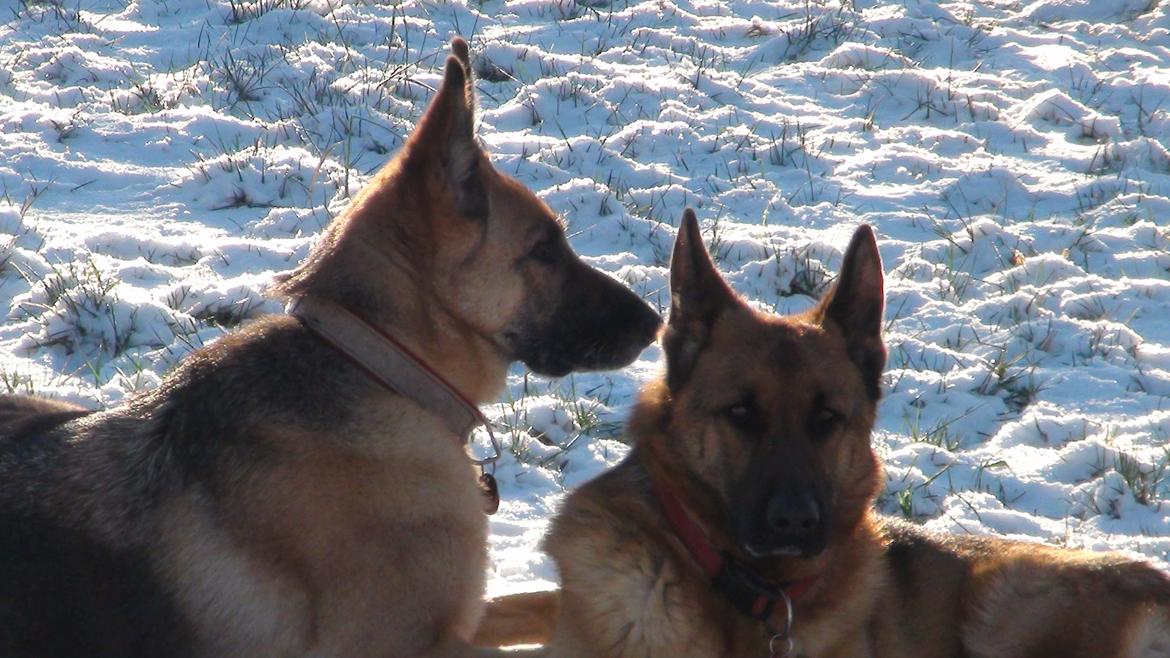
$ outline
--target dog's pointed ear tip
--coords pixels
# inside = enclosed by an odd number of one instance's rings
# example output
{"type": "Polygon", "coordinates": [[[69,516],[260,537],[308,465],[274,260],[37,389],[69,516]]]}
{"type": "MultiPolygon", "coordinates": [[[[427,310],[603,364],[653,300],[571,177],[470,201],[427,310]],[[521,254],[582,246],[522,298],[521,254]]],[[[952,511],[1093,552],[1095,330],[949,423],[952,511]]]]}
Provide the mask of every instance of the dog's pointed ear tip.
{"type": "Polygon", "coordinates": [[[881,259],[876,233],[872,227],[868,224],[861,224],[855,230],[847,251],[852,257],[858,257],[866,261],[875,260],[880,263],[881,259]]]}
{"type": "Polygon", "coordinates": [[[853,241],[856,243],[876,246],[877,241],[876,232],[870,224],[863,223],[857,226],[853,235],[853,241]]]}
{"type": "Polygon", "coordinates": [[[697,216],[693,209],[687,207],[684,210],[681,220],[679,234],[679,238],[687,241],[688,243],[697,242],[702,243],[698,239],[701,234],[699,223],[697,216]]]}
{"type": "Polygon", "coordinates": [[[470,62],[469,53],[469,47],[466,41],[461,36],[455,36],[451,39],[450,46],[452,54],[459,63],[465,67],[469,67],[470,62]]]}

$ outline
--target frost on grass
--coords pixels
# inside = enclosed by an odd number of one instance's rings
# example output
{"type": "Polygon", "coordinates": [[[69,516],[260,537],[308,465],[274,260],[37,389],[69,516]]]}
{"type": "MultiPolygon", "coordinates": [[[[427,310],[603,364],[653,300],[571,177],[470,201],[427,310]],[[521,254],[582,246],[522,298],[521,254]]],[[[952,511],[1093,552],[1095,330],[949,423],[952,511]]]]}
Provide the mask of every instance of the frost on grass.
{"type": "MultiPolygon", "coordinates": [[[[500,169],[517,177],[563,214],[574,248],[665,311],[669,252],[683,205],[697,207],[709,248],[732,284],[757,308],[787,313],[807,309],[832,283],[851,230],[861,220],[876,226],[887,271],[889,363],[874,445],[888,465],[881,509],[951,531],[1001,534],[1067,545],[1130,550],[1168,563],[1170,337],[1170,4],[1137,0],[1039,0],[1023,3],[736,0],[721,3],[524,1],[508,3],[340,3],[311,0],[175,0],[166,3],[83,0],[79,3],[21,3],[0,27],[0,189],[0,390],[35,391],[104,405],[157,382],[160,373],[192,349],[277,306],[262,295],[267,282],[306,255],[313,238],[410,133],[438,81],[449,35],[468,36],[478,80],[479,134],[500,169]]],[[[492,523],[496,589],[556,575],[534,548],[560,493],[618,460],[628,450],[620,427],[638,386],[658,373],[659,349],[651,346],[630,369],[549,382],[513,369],[501,403],[487,407],[505,451],[498,472],[506,503],[492,523]]]]}
{"type": "Polygon", "coordinates": [[[335,197],[344,176],[341,167],[334,162],[315,157],[305,149],[284,147],[264,148],[257,142],[250,147],[234,152],[226,152],[200,160],[190,171],[170,184],[185,191],[191,207],[210,210],[223,210],[242,207],[252,208],[295,207],[313,206],[314,194],[320,202],[335,197]]]}

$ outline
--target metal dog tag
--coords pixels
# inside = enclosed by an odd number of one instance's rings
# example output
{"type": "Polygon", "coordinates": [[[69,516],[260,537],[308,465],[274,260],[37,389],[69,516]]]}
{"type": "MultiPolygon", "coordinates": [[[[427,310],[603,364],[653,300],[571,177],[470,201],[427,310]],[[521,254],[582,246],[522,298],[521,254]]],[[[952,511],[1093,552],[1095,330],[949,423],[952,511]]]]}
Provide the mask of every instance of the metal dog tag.
{"type": "Polygon", "coordinates": [[[500,499],[497,482],[493,475],[488,473],[482,473],[479,478],[479,484],[484,497],[484,513],[490,515],[496,513],[499,507],[500,499]]]}

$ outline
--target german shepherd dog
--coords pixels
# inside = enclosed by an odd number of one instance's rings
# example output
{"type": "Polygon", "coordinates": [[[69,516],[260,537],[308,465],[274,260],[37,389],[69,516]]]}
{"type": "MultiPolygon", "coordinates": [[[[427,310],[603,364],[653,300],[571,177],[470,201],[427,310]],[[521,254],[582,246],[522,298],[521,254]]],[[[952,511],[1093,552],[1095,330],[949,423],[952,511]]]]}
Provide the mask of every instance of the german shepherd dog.
{"type": "MultiPolygon", "coordinates": [[[[467,645],[482,610],[486,533],[482,494],[462,440],[435,411],[379,384],[361,361],[341,352],[294,316],[264,317],[186,357],[159,387],[115,409],[93,413],[66,404],[24,397],[0,398],[0,657],[9,658],[244,656],[390,657],[495,655],[467,645]]],[[[455,38],[442,85],[404,147],[325,232],[309,258],[274,288],[279,295],[331,304],[394,338],[469,402],[488,401],[502,388],[508,363],[519,360],[541,374],[560,375],[576,369],[610,369],[629,363],[655,336],[661,321],[638,296],[575,257],[552,211],[520,183],[496,171],[474,137],[473,95],[467,45],[455,38]]]]}
{"type": "Polygon", "coordinates": [[[873,233],[866,225],[855,231],[835,286],[811,311],[781,318],[752,310],[723,282],[703,246],[695,215],[686,211],[671,262],[671,314],[662,339],[666,360],[665,377],[644,389],[629,424],[635,447],[623,462],[570,495],[545,541],[562,577],[559,617],[553,593],[509,596],[488,607],[493,642],[541,642],[551,628],[550,655],[578,657],[659,657],[800,656],[810,658],[1102,658],[1170,656],[1170,580],[1153,567],[1112,554],[1095,554],[985,538],[928,534],[909,525],[878,518],[872,504],[883,477],[869,442],[886,354],[880,333],[884,303],[882,266],[873,233]]]}

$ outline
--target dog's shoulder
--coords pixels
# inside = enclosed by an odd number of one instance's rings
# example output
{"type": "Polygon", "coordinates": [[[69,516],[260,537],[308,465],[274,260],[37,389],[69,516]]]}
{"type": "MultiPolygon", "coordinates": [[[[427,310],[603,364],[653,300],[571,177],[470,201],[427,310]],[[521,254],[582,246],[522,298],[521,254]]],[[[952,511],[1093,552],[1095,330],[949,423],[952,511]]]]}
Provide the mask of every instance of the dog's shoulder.
{"type": "Polygon", "coordinates": [[[259,417],[269,418],[274,414],[294,414],[302,421],[321,421],[323,427],[335,426],[339,415],[346,413],[348,396],[369,390],[369,381],[353,368],[345,367],[345,360],[291,317],[277,315],[263,317],[191,354],[181,361],[154,394],[140,398],[138,406],[140,413],[162,404],[186,411],[192,419],[200,417],[212,422],[237,423],[259,417]]]}
{"type": "MultiPolygon", "coordinates": [[[[260,440],[257,428],[282,425],[325,434],[344,428],[353,413],[352,400],[371,391],[371,382],[293,319],[286,316],[266,316],[184,357],[156,390],[131,400],[117,415],[143,423],[140,433],[142,447],[155,450],[185,478],[204,479],[236,475],[267,459],[270,447],[260,440]]],[[[110,434],[99,428],[98,434],[110,434]]]]}
{"type": "Polygon", "coordinates": [[[609,556],[604,560],[611,563],[616,551],[644,548],[648,528],[653,525],[654,509],[649,502],[650,483],[643,469],[632,458],[627,458],[609,470],[590,480],[568,495],[560,512],[552,521],[550,532],[546,540],[546,549],[552,553],[567,552],[609,556]]]}

